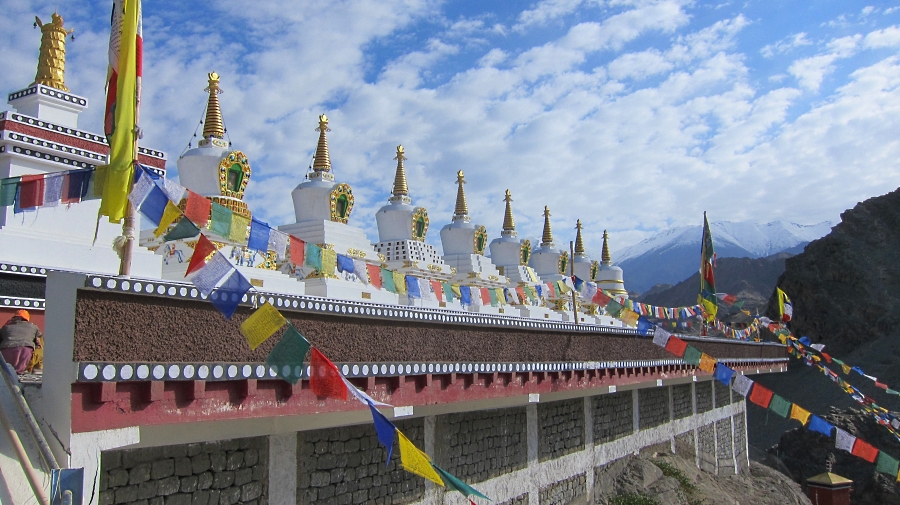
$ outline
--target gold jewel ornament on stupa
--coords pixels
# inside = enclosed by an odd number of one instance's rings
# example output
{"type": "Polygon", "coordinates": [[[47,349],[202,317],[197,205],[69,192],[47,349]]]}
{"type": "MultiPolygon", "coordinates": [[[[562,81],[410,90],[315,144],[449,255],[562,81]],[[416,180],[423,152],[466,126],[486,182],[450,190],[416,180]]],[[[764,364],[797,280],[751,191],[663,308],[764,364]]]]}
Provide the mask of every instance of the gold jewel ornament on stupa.
{"type": "Polygon", "coordinates": [[[36,15],[35,20],[35,26],[40,27],[42,34],[38,64],[35,80],[32,85],[38,84],[65,91],[69,91],[64,82],[66,37],[73,33],[74,29],[67,30],[63,27],[64,19],[54,12],[50,23],[44,24],[36,15]]]}
{"type": "Polygon", "coordinates": [[[480,255],[484,255],[485,248],[487,244],[487,234],[486,227],[480,224],[476,229],[474,235],[474,253],[480,255]]]}
{"type": "Polygon", "coordinates": [[[220,162],[218,166],[220,190],[221,195],[242,200],[244,193],[252,172],[248,159],[241,151],[232,151],[225,156],[220,162]]]}

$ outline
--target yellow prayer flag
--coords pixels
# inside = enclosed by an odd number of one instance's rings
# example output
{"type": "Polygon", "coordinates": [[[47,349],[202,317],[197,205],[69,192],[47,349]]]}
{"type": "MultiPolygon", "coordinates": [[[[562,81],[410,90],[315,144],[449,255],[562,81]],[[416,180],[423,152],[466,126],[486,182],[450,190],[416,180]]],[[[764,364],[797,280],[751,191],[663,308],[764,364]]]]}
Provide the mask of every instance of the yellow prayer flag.
{"type": "Polygon", "coordinates": [[[849,375],[851,371],[851,367],[848,365],[841,365],[843,373],[846,375],[849,375]]]}
{"type": "Polygon", "coordinates": [[[407,294],[407,289],[405,279],[405,275],[400,272],[393,271],[392,274],[394,284],[398,294],[407,294]]]}
{"type": "Polygon", "coordinates": [[[502,306],[507,304],[505,293],[503,288],[493,288],[496,296],[500,305],[502,306]]]}
{"type": "Polygon", "coordinates": [[[182,215],[181,211],[170,201],[168,201],[159,224],[154,232],[154,236],[157,237],[165,233],[168,228],[178,217],[182,215]]]}
{"type": "Polygon", "coordinates": [[[630,309],[624,309],[620,315],[620,320],[629,326],[633,327],[636,326],[639,316],[637,313],[630,309]]]}
{"type": "Polygon", "coordinates": [[[811,415],[811,413],[795,404],[792,404],[792,406],[790,414],[790,418],[799,421],[802,425],[806,425],[811,415]]]}
{"type": "Polygon", "coordinates": [[[252,351],[254,350],[285,324],[286,320],[278,310],[268,302],[266,302],[242,323],[240,328],[246,339],[252,351]]]}
{"type": "Polygon", "coordinates": [[[400,430],[397,430],[401,459],[401,465],[407,471],[425,478],[441,486],[445,485],[439,474],[435,471],[430,462],[429,456],[414,446],[400,430]]]}
{"type": "Polygon", "coordinates": [[[229,237],[229,240],[244,244],[248,238],[248,229],[250,222],[249,218],[242,216],[235,212],[233,212],[231,218],[231,225],[229,237]]]}
{"type": "Polygon", "coordinates": [[[332,249],[322,248],[322,272],[328,275],[334,275],[337,265],[337,253],[332,249]]]}
{"type": "Polygon", "coordinates": [[[699,365],[700,370],[710,373],[714,373],[716,364],[716,359],[710,356],[702,352],[699,365]]]}
{"type": "Polygon", "coordinates": [[[461,298],[461,293],[460,286],[457,284],[451,284],[451,290],[456,298],[461,298]]]}

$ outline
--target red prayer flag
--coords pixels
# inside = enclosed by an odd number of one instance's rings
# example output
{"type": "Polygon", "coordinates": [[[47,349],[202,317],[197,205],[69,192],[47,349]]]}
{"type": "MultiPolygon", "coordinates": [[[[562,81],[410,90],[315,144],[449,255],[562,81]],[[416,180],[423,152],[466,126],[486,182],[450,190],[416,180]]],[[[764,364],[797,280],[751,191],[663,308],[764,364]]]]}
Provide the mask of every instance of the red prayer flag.
{"type": "Polygon", "coordinates": [[[520,304],[524,304],[526,299],[526,296],[523,288],[522,287],[518,287],[514,289],[517,293],[519,298],[519,302],[520,304]]]}
{"type": "Polygon", "coordinates": [[[444,301],[443,289],[442,285],[440,281],[432,280],[431,283],[435,296],[438,301],[443,303],[444,301]]]}
{"type": "Polygon", "coordinates": [[[44,186],[44,175],[26,175],[21,178],[19,190],[19,208],[24,209],[38,207],[43,204],[44,186]]]}
{"type": "Polygon", "coordinates": [[[874,463],[877,457],[879,450],[870,444],[861,439],[857,438],[853,446],[851,453],[856,456],[861,458],[871,463],[874,463]]]}
{"type": "Polygon", "coordinates": [[[370,264],[366,265],[370,282],[376,289],[382,289],[381,267],[378,265],[370,264]]]}
{"type": "Polygon", "coordinates": [[[290,240],[290,260],[293,265],[297,265],[301,266],[304,264],[305,248],[305,243],[301,240],[291,235],[289,236],[290,240]]]}
{"type": "Polygon", "coordinates": [[[310,388],[315,395],[321,398],[333,398],[342,400],[346,400],[348,391],[344,382],[342,376],[336,366],[316,348],[312,348],[310,356],[310,388]]]}
{"type": "Polygon", "coordinates": [[[825,362],[831,363],[832,361],[832,360],[831,356],[826,353],[822,352],[821,353],[822,357],[827,361],[825,362]]]}
{"type": "Polygon", "coordinates": [[[216,250],[215,246],[201,233],[200,237],[192,255],[186,272],[185,277],[205,266],[207,257],[216,250]]]}
{"type": "Polygon", "coordinates": [[[887,385],[876,381],[875,383],[875,387],[885,390],[887,389],[887,385]]]}
{"type": "Polygon", "coordinates": [[[683,356],[687,346],[687,343],[683,340],[673,335],[668,340],[665,349],[669,352],[679,357],[683,356]]]}
{"type": "Polygon", "coordinates": [[[754,383],[749,398],[751,402],[763,408],[768,408],[769,405],[773,396],[773,392],[757,383],[754,383]]]}
{"type": "Polygon", "coordinates": [[[605,307],[612,299],[606,295],[603,291],[598,289],[598,290],[592,299],[592,303],[605,307]]]}
{"type": "MultiPolygon", "coordinates": [[[[549,281],[546,285],[548,288],[550,292],[550,297],[552,298],[556,298],[554,283],[550,282],[549,281]]],[[[599,289],[598,292],[600,292],[599,289]]]]}
{"type": "Polygon", "coordinates": [[[490,290],[487,288],[481,288],[481,293],[483,302],[489,304],[490,302],[490,290]]]}
{"type": "Polygon", "coordinates": [[[188,191],[188,197],[185,205],[185,209],[184,213],[187,218],[199,228],[204,228],[207,224],[210,216],[211,206],[212,202],[208,199],[189,190],[188,191]]]}

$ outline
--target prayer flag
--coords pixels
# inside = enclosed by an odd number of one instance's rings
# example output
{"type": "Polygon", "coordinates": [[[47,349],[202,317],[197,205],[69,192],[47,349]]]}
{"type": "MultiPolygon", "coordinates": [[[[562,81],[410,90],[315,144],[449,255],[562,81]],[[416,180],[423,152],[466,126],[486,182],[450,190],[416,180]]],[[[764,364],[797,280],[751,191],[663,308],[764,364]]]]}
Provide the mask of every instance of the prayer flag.
{"type": "Polygon", "coordinates": [[[672,354],[679,357],[683,356],[685,352],[687,347],[687,343],[683,340],[679,338],[671,335],[667,342],[665,349],[672,354]]]}
{"type": "Polygon", "coordinates": [[[211,231],[223,238],[227,238],[231,235],[232,219],[232,211],[226,207],[214,202],[211,202],[211,218],[212,222],[210,226],[211,231]]]}
{"type": "Polygon", "coordinates": [[[419,292],[423,299],[432,301],[435,299],[431,287],[431,283],[427,279],[419,278],[417,280],[419,287],[419,292]]]}
{"type": "Polygon", "coordinates": [[[557,298],[556,294],[555,287],[553,283],[548,282],[545,285],[550,298],[557,298]]]}
{"type": "Polygon", "coordinates": [[[313,346],[310,356],[310,388],[317,397],[324,398],[332,398],[346,401],[348,391],[341,374],[335,365],[316,348],[313,346]]]}
{"type": "Polygon", "coordinates": [[[654,330],[655,326],[649,320],[642,316],[639,316],[637,324],[637,331],[643,336],[649,336],[651,331],[654,330]]]}
{"type": "Polygon", "coordinates": [[[704,222],[702,238],[700,272],[700,293],[698,296],[698,303],[702,306],[705,313],[707,322],[713,322],[717,313],[717,299],[714,293],[716,292],[713,267],[716,259],[712,237],[706,214],[704,211],[704,222]]]}
{"type": "Polygon", "coordinates": [[[61,197],[63,203],[76,203],[84,199],[87,194],[88,185],[92,178],[93,174],[93,170],[89,169],[84,169],[80,170],[73,170],[68,173],[67,182],[61,197]]]}
{"type": "Polygon", "coordinates": [[[444,302],[444,298],[442,285],[440,281],[433,280],[431,283],[434,293],[438,302],[444,302]]]}
{"type": "Polygon", "coordinates": [[[714,358],[710,356],[705,353],[702,353],[698,366],[699,369],[705,372],[709,373],[713,373],[717,362],[714,358]]]}
{"type": "Polygon", "coordinates": [[[666,346],[671,335],[670,333],[662,328],[657,326],[654,331],[653,343],[661,347],[666,347],[666,346]]]}
{"type": "Polygon", "coordinates": [[[846,365],[842,364],[841,366],[842,370],[845,375],[849,375],[851,368],[849,365],[846,365]]]}
{"type": "Polygon", "coordinates": [[[216,289],[212,293],[209,298],[211,302],[227,319],[231,318],[245,294],[251,289],[251,285],[247,279],[236,269],[232,269],[230,277],[216,289]]]}
{"type": "Polygon", "coordinates": [[[453,297],[454,293],[449,282],[442,282],[442,289],[446,302],[452,302],[454,298],[453,297]]]}
{"type": "Polygon", "coordinates": [[[755,382],[748,399],[755,404],[763,408],[768,408],[769,405],[773,396],[773,392],[767,388],[755,382]]]}
{"type": "Polygon", "coordinates": [[[397,293],[393,272],[381,266],[381,271],[380,273],[382,281],[382,288],[392,293],[397,293]]]}
{"type": "Polygon", "coordinates": [[[417,278],[413,276],[405,276],[406,291],[408,298],[423,298],[419,288],[419,282],[417,278]]]}
{"type": "Polygon", "coordinates": [[[691,345],[687,345],[682,357],[685,364],[697,366],[700,364],[703,353],[691,345]]]}
{"type": "Polygon", "coordinates": [[[900,462],[896,459],[884,452],[880,451],[877,458],[876,465],[876,471],[878,472],[887,474],[894,478],[896,478],[900,469],[900,462]]]}
{"type": "Polygon", "coordinates": [[[460,286],[460,294],[461,304],[464,306],[471,306],[472,302],[471,292],[469,286],[462,285],[464,286],[460,286]]]}
{"type": "Polygon", "coordinates": [[[450,284],[450,289],[456,299],[461,298],[461,294],[460,285],[456,284],[450,284]]]}
{"type": "Polygon", "coordinates": [[[14,205],[19,188],[19,182],[21,181],[21,177],[13,177],[0,180],[0,206],[4,207],[14,205]]]}
{"type": "Polygon", "coordinates": [[[785,322],[789,322],[792,318],[792,303],[786,294],[780,288],[776,288],[776,291],[778,298],[779,315],[781,316],[781,320],[785,322]]]}
{"type": "Polygon", "coordinates": [[[502,306],[507,304],[505,293],[505,288],[493,288],[494,295],[498,302],[498,304],[502,306]]]}
{"type": "Polygon", "coordinates": [[[838,427],[836,429],[835,448],[844,450],[848,452],[852,452],[854,444],[857,438],[844,430],[838,427]]]}
{"type": "Polygon", "coordinates": [[[305,243],[305,250],[304,265],[309,267],[317,271],[321,271],[323,266],[322,261],[322,249],[318,245],[310,243],[305,243]]]}
{"type": "Polygon", "coordinates": [[[515,291],[517,295],[517,303],[522,304],[526,303],[525,302],[526,296],[524,290],[521,286],[515,288],[515,291]]]}
{"type": "Polygon", "coordinates": [[[267,250],[274,251],[279,259],[285,258],[285,253],[288,242],[288,235],[275,229],[269,229],[269,237],[267,246],[267,250]]]}
{"type": "Polygon", "coordinates": [[[377,265],[371,264],[366,264],[367,276],[369,280],[373,287],[377,289],[382,289],[381,267],[377,265]]]}
{"type": "Polygon", "coordinates": [[[412,444],[408,439],[401,431],[397,430],[396,432],[398,436],[402,467],[407,471],[425,478],[443,487],[444,483],[440,476],[431,465],[430,458],[423,452],[412,444]]]}
{"type": "Polygon", "coordinates": [[[791,409],[790,418],[799,421],[801,425],[805,425],[808,421],[811,414],[810,412],[795,404],[793,404],[791,409]]]}
{"type": "Polygon", "coordinates": [[[729,367],[721,363],[717,363],[715,370],[715,379],[727,386],[731,386],[731,381],[735,373],[735,371],[729,367]]]}
{"type": "Polygon", "coordinates": [[[392,271],[391,273],[393,280],[394,287],[397,293],[403,295],[407,294],[405,276],[400,272],[392,271]]]}
{"type": "Polygon", "coordinates": [[[354,274],[363,284],[368,285],[369,283],[368,270],[366,262],[360,259],[353,259],[354,267],[354,274]]]}
{"type": "Polygon", "coordinates": [[[298,265],[302,267],[305,263],[305,243],[301,240],[293,236],[289,236],[290,250],[290,262],[294,265],[298,265]]]}
{"type": "Polygon", "coordinates": [[[831,434],[834,430],[834,426],[829,423],[822,418],[816,415],[811,415],[808,430],[813,431],[823,434],[827,436],[831,436],[831,434]]]}
{"type": "Polygon", "coordinates": [[[337,253],[333,249],[323,248],[322,251],[322,266],[321,270],[324,274],[329,275],[334,275],[337,265],[337,253]]]}
{"type": "Polygon", "coordinates": [[[198,271],[191,281],[204,296],[208,297],[220,280],[230,273],[234,269],[230,262],[220,252],[216,251],[212,258],[198,271]]]}
{"type": "Polygon", "coordinates": [[[233,212],[231,216],[231,225],[228,239],[241,244],[245,243],[248,237],[248,228],[250,219],[233,212]]]}
{"type": "Polygon", "coordinates": [[[754,383],[752,380],[744,375],[737,375],[734,382],[732,386],[733,391],[737,392],[742,396],[747,397],[754,383]]]}
{"type": "Polygon", "coordinates": [[[267,302],[254,311],[241,325],[240,330],[244,335],[251,349],[254,350],[261,344],[288,322],[283,316],[271,303],[267,302]]]}
{"type": "Polygon", "coordinates": [[[378,440],[385,449],[387,455],[385,464],[389,464],[392,454],[394,440],[398,431],[393,423],[389,420],[371,404],[368,404],[373,418],[373,422],[375,426],[378,440]]]}
{"type": "Polygon", "coordinates": [[[154,236],[158,237],[163,234],[174,221],[181,215],[181,211],[171,201],[167,201],[165,208],[157,227],[154,232],[154,236]]]}
{"type": "Polygon", "coordinates": [[[182,217],[175,227],[164,236],[165,242],[176,240],[195,237],[201,233],[198,227],[188,219],[182,217]]]}
{"type": "Polygon", "coordinates": [[[490,301],[490,303],[492,307],[496,307],[499,305],[499,301],[497,296],[496,289],[490,289],[486,288],[484,289],[488,289],[488,294],[490,301]]]}
{"type": "Polygon", "coordinates": [[[346,256],[341,254],[337,254],[337,268],[338,272],[345,273],[355,273],[355,267],[354,262],[352,257],[346,256]]]}
{"type": "Polygon", "coordinates": [[[206,263],[206,258],[217,249],[215,247],[206,237],[207,236],[201,234],[197,244],[191,257],[184,277],[186,277],[198,269],[203,267],[206,263]]]}
{"type": "Polygon", "coordinates": [[[490,500],[489,498],[475,489],[463,482],[463,481],[437,466],[432,462],[432,466],[437,472],[448,487],[460,493],[467,498],[472,495],[478,496],[485,499],[490,500]]]}
{"type": "Polygon", "coordinates": [[[282,337],[269,354],[266,361],[267,366],[275,371],[277,376],[292,384],[296,384],[300,379],[303,370],[302,366],[310,347],[310,343],[288,322],[288,327],[282,337]]]}
{"type": "Polygon", "coordinates": [[[270,227],[266,224],[254,218],[252,218],[250,226],[250,232],[247,247],[250,249],[265,253],[268,249],[269,241],[270,227]]]}
{"type": "Polygon", "coordinates": [[[790,413],[792,404],[788,401],[782,397],[776,394],[773,394],[771,401],[769,405],[769,409],[784,418],[788,417],[790,413]]]}
{"type": "Polygon", "coordinates": [[[173,180],[168,178],[163,178],[163,188],[169,199],[176,205],[180,203],[186,190],[184,187],[177,183],[173,180]]]}
{"type": "Polygon", "coordinates": [[[491,290],[487,288],[480,288],[481,294],[482,299],[484,304],[488,304],[492,306],[496,306],[496,300],[491,297],[491,290]]]}
{"type": "Polygon", "coordinates": [[[344,383],[348,393],[361,403],[365,405],[371,405],[391,407],[391,405],[384,403],[375,400],[352,383],[348,379],[342,375],[341,378],[344,383]]]}
{"type": "Polygon", "coordinates": [[[188,191],[188,197],[185,206],[185,216],[193,222],[199,227],[205,227],[209,221],[212,202],[208,199],[192,191],[188,191]]]}
{"type": "Polygon", "coordinates": [[[21,209],[28,209],[38,207],[43,204],[44,190],[44,186],[45,180],[43,175],[27,175],[22,177],[19,187],[18,206],[21,209]]]}
{"type": "Polygon", "coordinates": [[[873,464],[878,456],[879,450],[864,440],[857,438],[855,443],[851,452],[852,454],[865,460],[873,464]]]}
{"type": "Polygon", "coordinates": [[[142,168],[138,174],[138,178],[131,191],[128,196],[128,198],[134,207],[139,207],[143,200],[156,185],[151,176],[142,168]]]}
{"type": "Polygon", "coordinates": [[[65,173],[59,173],[55,174],[48,174],[45,179],[45,186],[43,200],[43,206],[56,206],[61,198],[62,192],[62,188],[65,177],[65,173]]]}
{"type": "Polygon", "coordinates": [[[622,321],[627,325],[632,327],[636,326],[639,316],[635,311],[626,308],[622,312],[620,316],[622,321]]]}

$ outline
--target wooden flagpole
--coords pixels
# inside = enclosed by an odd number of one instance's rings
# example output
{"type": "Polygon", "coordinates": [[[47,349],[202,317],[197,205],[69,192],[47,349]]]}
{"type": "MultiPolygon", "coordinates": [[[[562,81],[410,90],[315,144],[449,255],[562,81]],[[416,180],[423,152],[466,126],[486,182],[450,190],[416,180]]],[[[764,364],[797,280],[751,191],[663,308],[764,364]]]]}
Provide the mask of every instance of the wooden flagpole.
{"type": "MultiPolygon", "coordinates": [[[[570,277],[573,278],[573,286],[574,288],[574,242],[570,241],[570,254],[569,261],[570,277]]],[[[573,315],[575,320],[575,325],[579,324],[579,320],[576,301],[576,290],[572,289],[572,293],[573,315]]]]}

